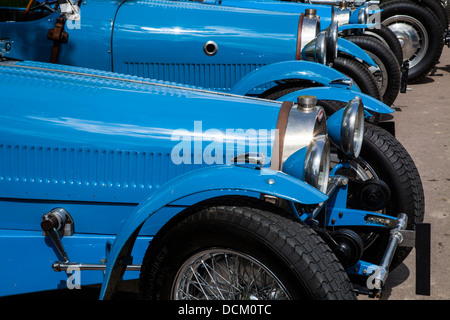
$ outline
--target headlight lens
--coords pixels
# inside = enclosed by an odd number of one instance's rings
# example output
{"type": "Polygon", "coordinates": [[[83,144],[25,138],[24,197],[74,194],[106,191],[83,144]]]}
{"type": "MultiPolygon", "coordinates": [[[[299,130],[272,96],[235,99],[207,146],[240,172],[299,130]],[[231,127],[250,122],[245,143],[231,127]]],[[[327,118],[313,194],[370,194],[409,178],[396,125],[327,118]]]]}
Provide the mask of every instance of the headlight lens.
{"type": "Polygon", "coordinates": [[[338,50],[337,42],[338,40],[338,23],[333,21],[328,28],[324,30],[317,34],[316,38],[312,40],[304,46],[302,52],[302,56],[304,60],[312,61],[327,65],[332,64],[337,56],[338,50]]]}
{"type": "Polygon", "coordinates": [[[328,135],[332,143],[336,146],[345,154],[350,157],[358,157],[362,147],[364,131],[364,107],[360,97],[356,97],[348,102],[345,108],[340,109],[334,113],[328,118],[327,123],[328,135]]]}
{"type": "Polygon", "coordinates": [[[328,181],[330,161],[330,145],[327,136],[319,136],[311,141],[306,153],[304,165],[305,181],[312,186],[325,193],[326,193],[328,185],[328,181]]]}
{"type": "Polygon", "coordinates": [[[316,62],[323,64],[327,64],[327,56],[326,35],[326,31],[323,31],[318,34],[316,38],[312,40],[307,44],[305,46],[302,51],[302,58],[305,60],[316,62]]]}
{"type": "Polygon", "coordinates": [[[349,156],[354,157],[358,157],[362,147],[364,131],[364,110],[361,98],[357,97],[349,102],[345,108],[342,120],[341,131],[341,148],[344,153],[349,156]]]}

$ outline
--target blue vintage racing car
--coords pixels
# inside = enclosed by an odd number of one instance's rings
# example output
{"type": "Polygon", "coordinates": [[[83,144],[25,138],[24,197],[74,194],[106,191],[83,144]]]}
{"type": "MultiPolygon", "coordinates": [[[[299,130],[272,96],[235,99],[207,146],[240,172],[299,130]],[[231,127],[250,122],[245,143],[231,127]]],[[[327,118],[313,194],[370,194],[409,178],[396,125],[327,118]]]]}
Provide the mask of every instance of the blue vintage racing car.
{"type": "MultiPolygon", "coordinates": [[[[322,5],[310,3],[295,3],[267,0],[246,0],[242,1],[232,0],[206,0],[201,2],[205,5],[216,5],[226,7],[236,7],[292,13],[305,13],[306,18],[309,11],[314,10],[320,23],[320,29],[324,30],[334,23],[338,25],[339,34],[343,47],[347,44],[346,40],[350,41],[366,51],[376,64],[372,65],[366,61],[362,62],[368,67],[375,79],[379,89],[382,101],[391,106],[399,92],[405,93],[409,69],[409,62],[404,62],[402,46],[394,32],[381,23],[381,19],[377,19],[368,3],[364,4],[353,10],[344,1],[338,6],[322,5]]],[[[310,27],[308,32],[308,24],[304,19],[301,23],[303,28],[301,37],[307,39],[315,34],[310,27]],[[304,35],[309,32],[310,36],[304,35]]],[[[344,58],[353,51],[356,57],[360,58],[355,48],[348,48],[348,50],[339,52],[337,57],[344,58]]],[[[183,1],[200,2],[190,0],[173,0],[177,1],[183,1]]]]}
{"type": "MultiPolygon", "coordinates": [[[[347,39],[337,37],[338,22],[330,22],[325,30],[321,30],[320,18],[314,9],[299,13],[232,7],[222,7],[189,2],[169,1],[122,1],[92,0],[80,2],[62,1],[26,1],[28,8],[1,7],[0,23],[1,37],[8,38],[15,43],[14,56],[21,59],[49,62],[100,69],[189,85],[201,88],[271,98],[273,94],[306,87],[327,86],[336,79],[344,77],[351,78],[355,84],[354,89],[360,91],[391,105],[400,90],[400,69],[394,58],[392,66],[380,65],[380,60],[347,39]],[[390,72],[376,82],[372,74],[385,75],[390,72]],[[313,64],[306,61],[315,61],[321,64],[313,64]],[[323,65],[332,65],[334,69],[328,68],[323,65]]],[[[360,29],[368,24],[360,24],[360,29]]]]}
{"type": "MultiPolygon", "coordinates": [[[[365,122],[361,99],[355,96],[346,106],[328,117],[313,96],[299,96],[296,103],[264,100],[196,89],[138,77],[83,68],[3,58],[0,64],[0,80],[3,101],[0,116],[0,196],[1,296],[101,283],[100,299],[112,298],[120,281],[139,278],[141,297],[152,299],[354,299],[356,292],[379,296],[390,270],[401,263],[414,245],[413,237],[423,218],[423,193],[418,172],[411,158],[398,141],[382,128],[365,122]]],[[[1,53],[7,51],[9,43],[3,40],[1,53]]]]}
{"type": "MultiPolygon", "coordinates": [[[[439,60],[443,49],[444,44],[449,44],[450,35],[447,13],[445,8],[447,5],[446,1],[434,0],[353,0],[349,1],[345,1],[347,6],[353,9],[358,8],[364,4],[369,4],[372,8],[376,8],[379,14],[376,18],[395,33],[401,44],[404,60],[408,62],[409,66],[408,82],[417,82],[424,79],[435,66],[439,60]]],[[[330,0],[309,0],[301,2],[309,3],[324,4],[334,6],[341,5],[342,1],[330,0]]],[[[294,2],[291,0],[280,2],[280,4],[294,2]]],[[[246,2],[253,0],[243,0],[246,2]]]]}

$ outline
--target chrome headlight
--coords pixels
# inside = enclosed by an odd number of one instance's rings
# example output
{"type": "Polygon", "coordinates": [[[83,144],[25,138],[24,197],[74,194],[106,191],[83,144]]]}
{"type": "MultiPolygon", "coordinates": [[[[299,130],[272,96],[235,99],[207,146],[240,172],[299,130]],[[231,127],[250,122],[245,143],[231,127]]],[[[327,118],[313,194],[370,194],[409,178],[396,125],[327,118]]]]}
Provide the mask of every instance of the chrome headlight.
{"type": "Polygon", "coordinates": [[[330,145],[327,134],[327,125],[326,116],[323,108],[316,106],[317,98],[310,96],[301,96],[298,100],[298,105],[288,102],[283,103],[279,116],[277,124],[277,128],[280,133],[278,141],[281,150],[279,150],[279,161],[272,156],[272,161],[271,168],[277,170],[281,170],[286,173],[301,179],[323,192],[326,191],[328,181],[330,152],[329,151],[330,145]]]}
{"type": "Polygon", "coordinates": [[[304,164],[304,181],[311,185],[315,187],[322,192],[326,193],[328,185],[328,181],[330,162],[330,145],[327,136],[321,136],[317,138],[312,140],[310,144],[306,153],[304,164]]]}
{"type": "Polygon", "coordinates": [[[302,50],[302,58],[305,60],[317,62],[323,64],[328,65],[332,64],[337,56],[338,49],[337,45],[338,37],[338,22],[333,21],[328,28],[324,30],[317,34],[317,36],[305,45],[302,50]]]}
{"type": "Polygon", "coordinates": [[[362,147],[364,131],[364,107],[360,97],[356,97],[349,101],[345,108],[339,110],[329,117],[327,122],[329,135],[331,142],[339,148],[349,157],[358,157],[362,147]]]}
{"type": "Polygon", "coordinates": [[[345,108],[343,117],[342,121],[341,134],[341,146],[342,150],[346,155],[354,157],[358,157],[360,153],[363,141],[364,129],[364,108],[362,102],[360,98],[355,98],[350,101],[345,108]]]}
{"type": "Polygon", "coordinates": [[[302,51],[302,58],[305,60],[311,61],[323,64],[327,64],[326,57],[327,57],[326,52],[326,34],[324,30],[317,35],[315,39],[306,44],[302,51]]]}
{"type": "Polygon", "coordinates": [[[326,64],[332,64],[337,57],[338,53],[338,23],[334,21],[333,21],[328,28],[324,30],[326,33],[326,64]]]}

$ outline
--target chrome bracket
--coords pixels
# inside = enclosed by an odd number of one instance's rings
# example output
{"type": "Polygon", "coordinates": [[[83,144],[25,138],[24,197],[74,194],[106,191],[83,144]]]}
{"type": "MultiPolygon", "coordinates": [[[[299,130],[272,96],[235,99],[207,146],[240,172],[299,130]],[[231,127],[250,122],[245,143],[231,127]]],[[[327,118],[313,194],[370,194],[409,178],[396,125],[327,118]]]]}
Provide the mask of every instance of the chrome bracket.
{"type": "Polygon", "coordinates": [[[407,235],[411,239],[411,234],[404,232],[406,228],[408,218],[405,213],[401,213],[398,218],[396,227],[391,230],[388,244],[384,255],[380,264],[369,278],[368,282],[368,288],[380,291],[382,288],[388,276],[389,270],[390,265],[394,256],[396,250],[404,240],[403,235],[407,235]]]}

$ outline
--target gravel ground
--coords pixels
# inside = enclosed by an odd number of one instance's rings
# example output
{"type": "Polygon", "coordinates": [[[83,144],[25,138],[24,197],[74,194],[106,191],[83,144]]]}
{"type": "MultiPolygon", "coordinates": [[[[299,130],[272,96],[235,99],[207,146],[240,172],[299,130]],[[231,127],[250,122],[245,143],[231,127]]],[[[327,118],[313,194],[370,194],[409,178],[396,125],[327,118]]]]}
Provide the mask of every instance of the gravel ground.
{"type": "Polygon", "coordinates": [[[415,257],[414,250],[403,263],[391,273],[386,285],[386,289],[382,299],[395,300],[445,300],[450,299],[450,274],[448,268],[450,260],[450,168],[448,164],[450,158],[450,48],[444,47],[440,62],[429,76],[420,83],[409,85],[407,93],[399,95],[395,103],[394,119],[396,123],[396,137],[405,147],[412,157],[420,173],[425,193],[425,222],[431,224],[431,296],[421,296],[415,294],[415,257]]]}

